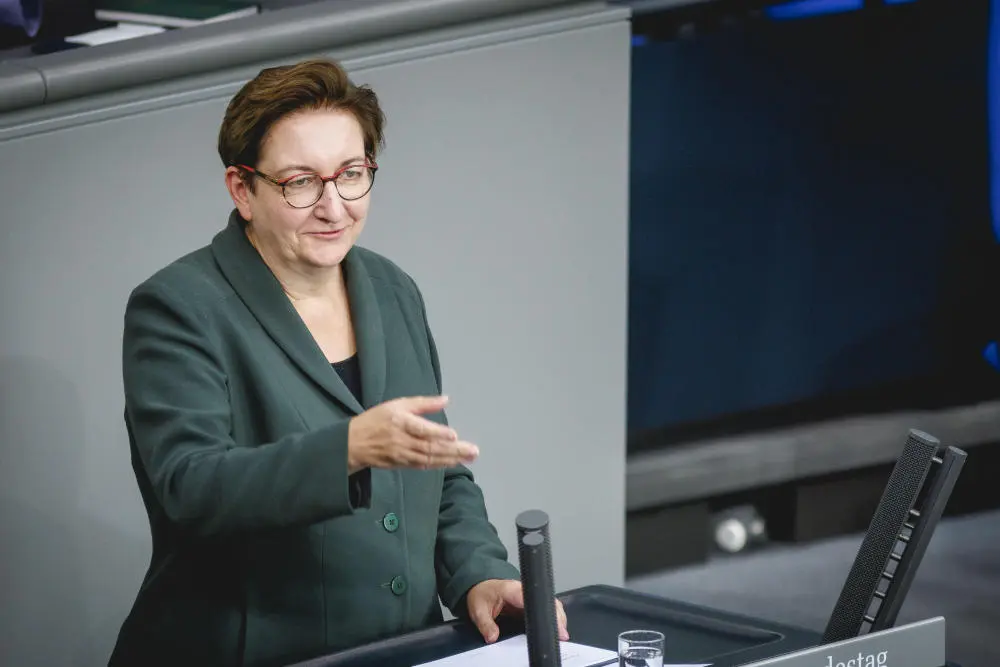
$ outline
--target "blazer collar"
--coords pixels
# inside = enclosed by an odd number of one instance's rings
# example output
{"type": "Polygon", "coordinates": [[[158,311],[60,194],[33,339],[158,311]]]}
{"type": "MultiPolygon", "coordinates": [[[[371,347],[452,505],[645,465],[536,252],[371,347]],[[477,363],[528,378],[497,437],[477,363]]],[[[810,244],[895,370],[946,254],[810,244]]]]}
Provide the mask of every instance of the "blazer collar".
{"type": "Polygon", "coordinates": [[[239,297],[268,334],[289,358],[322,390],[352,412],[357,414],[381,402],[385,387],[386,371],[386,355],[384,330],[374,285],[359,253],[352,248],[345,257],[343,265],[358,351],[362,382],[362,402],[358,401],[327,360],[277,280],[244,233],[245,222],[234,208],[226,228],[215,236],[211,245],[212,252],[223,274],[239,297]]]}

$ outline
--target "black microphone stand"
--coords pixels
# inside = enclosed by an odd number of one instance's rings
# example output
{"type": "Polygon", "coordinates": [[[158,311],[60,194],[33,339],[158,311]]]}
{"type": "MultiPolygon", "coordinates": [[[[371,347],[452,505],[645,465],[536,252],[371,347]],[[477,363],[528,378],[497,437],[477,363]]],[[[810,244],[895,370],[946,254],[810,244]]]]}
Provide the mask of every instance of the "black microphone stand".
{"type": "Polygon", "coordinates": [[[528,510],[516,516],[520,570],[524,601],[525,629],[530,667],[561,667],[561,655],[559,647],[550,541],[548,528],[549,520],[547,514],[539,510],[528,510]]]}

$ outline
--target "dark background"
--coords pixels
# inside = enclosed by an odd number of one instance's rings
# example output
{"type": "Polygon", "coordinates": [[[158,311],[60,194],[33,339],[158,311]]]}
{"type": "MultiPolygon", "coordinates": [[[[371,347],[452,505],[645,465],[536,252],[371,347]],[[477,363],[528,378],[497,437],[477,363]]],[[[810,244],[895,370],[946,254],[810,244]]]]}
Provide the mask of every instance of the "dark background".
{"type": "Polygon", "coordinates": [[[985,346],[1000,335],[1000,256],[990,211],[990,161],[987,68],[991,4],[986,0],[924,1],[779,22],[764,13],[725,14],[720,3],[698,16],[677,13],[635,21],[636,43],[633,53],[629,355],[629,412],[630,452],[686,439],[853,413],[957,405],[1000,394],[1000,375],[982,358],[985,346]]]}

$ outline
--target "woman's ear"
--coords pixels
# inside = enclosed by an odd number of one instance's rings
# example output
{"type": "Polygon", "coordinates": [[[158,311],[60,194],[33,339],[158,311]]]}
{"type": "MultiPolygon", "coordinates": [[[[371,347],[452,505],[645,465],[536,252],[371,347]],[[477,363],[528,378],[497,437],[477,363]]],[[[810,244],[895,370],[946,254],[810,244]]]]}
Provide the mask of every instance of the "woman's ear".
{"type": "Polygon", "coordinates": [[[238,168],[231,166],[225,171],[225,183],[235,206],[244,220],[250,221],[252,218],[252,213],[250,202],[252,195],[244,178],[245,174],[238,168]]]}

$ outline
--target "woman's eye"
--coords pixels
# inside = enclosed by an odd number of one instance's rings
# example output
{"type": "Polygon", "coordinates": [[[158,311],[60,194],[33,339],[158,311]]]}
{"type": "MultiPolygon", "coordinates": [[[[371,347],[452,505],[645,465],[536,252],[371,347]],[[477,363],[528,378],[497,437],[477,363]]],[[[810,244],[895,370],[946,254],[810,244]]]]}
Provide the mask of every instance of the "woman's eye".
{"type": "Polygon", "coordinates": [[[314,179],[310,176],[300,176],[302,177],[297,177],[286,183],[286,186],[295,188],[299,188],[306,187],[310,185],[314,179]]]}

